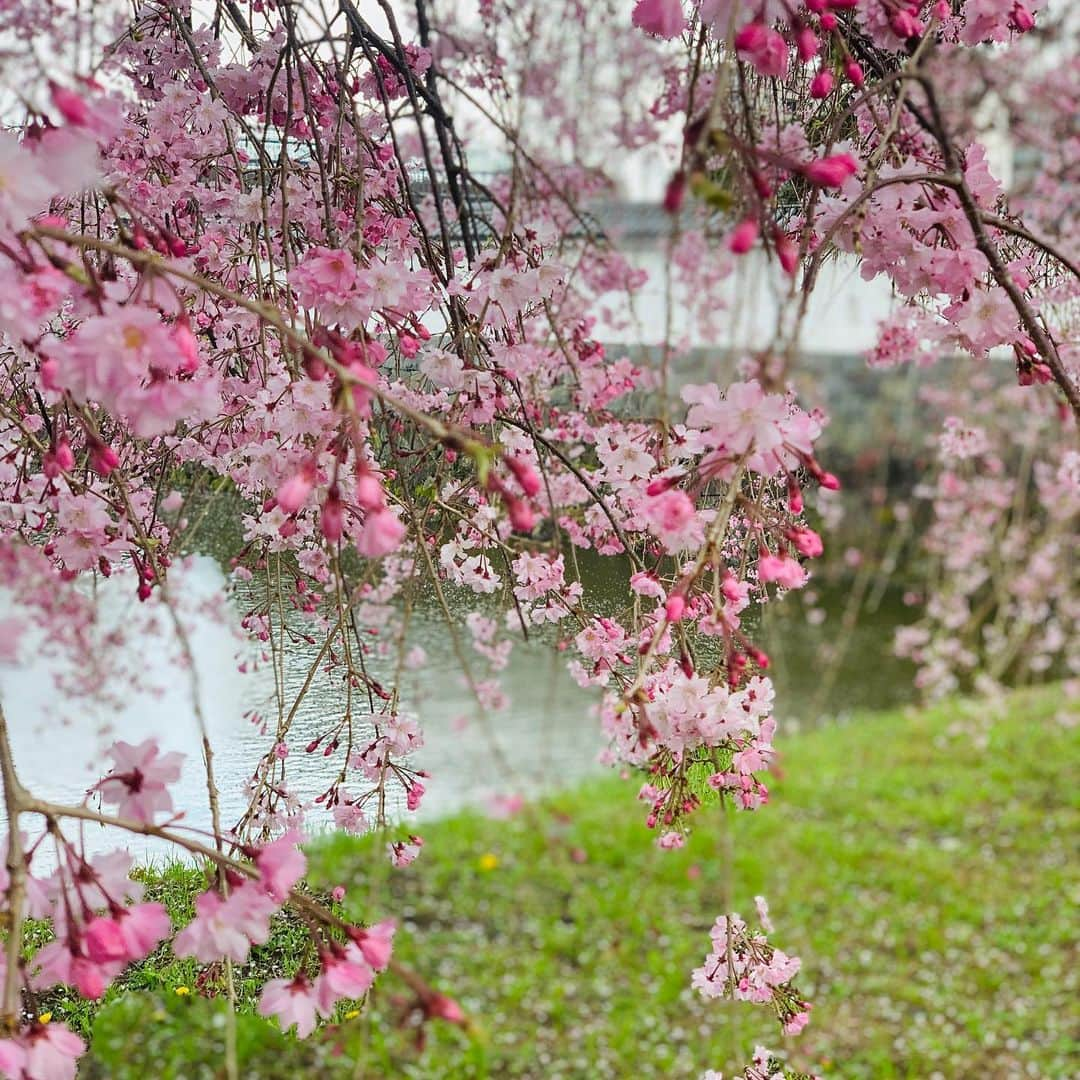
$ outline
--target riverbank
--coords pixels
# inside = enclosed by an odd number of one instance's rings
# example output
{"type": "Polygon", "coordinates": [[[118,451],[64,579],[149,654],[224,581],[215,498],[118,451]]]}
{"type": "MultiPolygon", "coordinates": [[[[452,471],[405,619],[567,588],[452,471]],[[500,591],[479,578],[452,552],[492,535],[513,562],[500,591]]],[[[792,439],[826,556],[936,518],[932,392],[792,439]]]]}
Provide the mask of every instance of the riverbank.
{"type": "MultiPolygon", "coordinates": [[[[917,713],[881,713],[786,740],[771,807],[731,820],[734,908],[749,915],[755,893],[769,897],[778,945],[803,957],[800,986],[814,1004],[811,1023],[798,1039],[782,1039],[761,1008],[702,1001],[689,990],[689,973],[707,951],[709,926],[725,905],[724,838],[715,814],[705,817],[683,851],[661,852],[641,825],[634,784],[612,778],[550,798],[505,822],[465,814],[426,826],[424,851],[413,867],[390,872],[378,844],[336,835],[311,852],[313,887],[345,886],[348,914],[370,920],[393,912],[402,923],[395,955],[459,1001],[475,1022],[475,1035],[446,1024],[427,1025],[419,1051],[414,1028],[396,1026],[407,991],[387,975],[369,1007],[356,1018],[343,1013],[335,1037],[346,1054],[296,1075],[331,1075],[362,1046],[364,1059],[342,1074],[369,1077],[691,1077],[747,1060],[756,1041],[788,1052],[792,1066],[847,1078],[1064,1077],[1074,1063],[1078,966],[1069,913],[1080,887],[1077,868],[1068,864],[1080,819],[1074,786],[1080,713],[1053,690],[1014,694],[997,707],[960,701],[917,713]]],[[[155,993],[104,1006],[95,1033],[97,1063],[85,1075],[116,1078],[169,1074],[163,1058],[181,1051],[185,1010],[201,1007],[193,966],[173,960],[166,949],[125,979],[125,988],[155,993]]],[[[295,970],[301,933],[283,920],[274,938],[238,976],[244,1000],[271,969],[295,970]]],[[[177,914],[189,907],[199,874],[175,868],[150,883],[177,914]]],[[[58,1018],[89,1025],[84,1008],[58,996],[46,1002],[58,1018]]],[[[284,1068],[289,1044],[273,1039],[274,1060],[284,1068]]],[[[278,1075],[252,1058],[245,1076],[278,1075]]],[[[213,1048],[190,1049],[213,1062],[213,1048]]]]}

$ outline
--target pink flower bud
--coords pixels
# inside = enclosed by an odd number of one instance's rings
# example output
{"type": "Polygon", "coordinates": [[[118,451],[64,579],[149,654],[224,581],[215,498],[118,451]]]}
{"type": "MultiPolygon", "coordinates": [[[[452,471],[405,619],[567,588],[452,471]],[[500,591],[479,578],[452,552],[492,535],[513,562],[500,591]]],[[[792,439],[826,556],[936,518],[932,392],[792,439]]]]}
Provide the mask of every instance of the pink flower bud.
{"type": "Polygon", "coordinates": [[[686,601],[684,596],[679,593],[672,593],[667,599],[665,606],[665,612],[668,621],[672,623],[680,621],[684,615],[686,610],[686,601]]]}
{"type": "Polygon", "coordinates": [[[894,13],[890,19],[890,25],[896,35],[903,39],[918,37],[923,33],[924,25],[907,10],[901,10],[894,13]]]}
{"type": "Polygon", "coordinates": [[[799,553],[807,557],[819,557],[823,552],[823,544],[819,535],[812,529],[805,527],[791,527],[785,535],[799,553]]]}
{"type": "Polygon", "coordinates": [[[527,502],[505,494],[504,499],[508,515],[514,531],[522,533],[531,533],[535,526],[535,514],[527,502]]]}
{"type": "Polygon", "coordinates": [[[737,581],[733,574],[727,572],[722,581],[721,590],[726,600],[730,603],[736,603],[740,601],[741,597],[741,592],[737,581]]]}
{"type": "Polygon", "coordinates": [[[193,374],[198,370],[200,363],[198,343],[185,318],[176,323],[172,332],[172,338],[183,358],[179,369],[188,374],[193,374]]]}
{"type": "Polygon", "coordinates": [[[810,60],[819,53],[820,43],[817,37],[809,27],[803,26],[798,31],[796,35],[796,44],[799,57],[804,63],[810,60]]]}
{"type": "Polygon", "coordinates": [[[666,188],[662,206],[668,213],[675,214],[681,209],[685,197],[686,185],[686,174],[680,170],[673,175],[666,188]]]}
{"type": "Polygon", "coordinates": [[[855,60],[849,60],[845,65],[845,73],[850,82],[858,89],[864,85],[865,78],[861,67],[855,60]]]}
{"type": "Polygon", "coordinates": [[[72,90],[61,87],[56,84],[51,84],[51,91],[52,102],[67,122],[75,126],[85,126],[90,122],[91,114],[89,107],[84,99],[78,94],[72,90]]]}
{"type": "Polygon", "coordinates": [[[465,1014],[458,1003],[445,995],[437,994],[429,1004],[428,1009],[431,1016],[443,1019],[449,1022],[461,1025],[465,1024],[465,1014]]]}
{"type": "Polygon", "coordinates": [[[62,388],[59,380],[58,363],[55,359],[50,358],[43,361],[40,366],[40,376],[42,387],[46,390],[53,392],[59,392],[62,388]]]}
{"type": "Polygon", "coordinates": [[[372,511],[381,509],[385,504],[384,493],[380,482],[376,475],[369,471],[364,471],[358,476],[355,491],[356,502],[363,509],[372,511]]]}
{"type": "Polygon", "coordinates": [[[799,263],[798,249],[792,239],[784,233],[777,231],[774,236],[774,244],[779,261],[784,271],[790,275],[794,275],[797,270],[799,263]]]}
{"type": "Polygon", "coordinates": [[[803,173],[808,181],[817,186],[829,188],[840,188],[847,179],[858,171],[858,163],[850,154],[842,153],[837,154],[811,162],[803,168],[803,173]]]}
{"type": "Polygon", "coordinates": [[[670,476],[663,476],[654,479],[646,486],[646,494],[649,496],[657,496],[662,494],[669,490],[676,484],[678,478],[670,476]]]}
{"type": "Polygon", "coordinates": [[[934,6],[934,14],[938,21],[943,21],[951,17],[952,13],[952,9],[949,0],[937,0],[934,6]]]}
{"type": "Polygon", "coordinates": [[[91,448],[90,464],[93,470],[103,477],[107,477],[119,464],[119,457],[114,449],[102,443],[98,443],[91,448]]]}
{"type": "Polygon", "coordinates": [[[810,86],[810,93],[813,98],[820,99],[826,98],[832,91],[834,84],[834,77],[831,71],[822,68],[815,76],[812,80],[810,86]]]}
{"type": "Polygon", "coordinates": [[[837,23],[837,17],[831,12],[825,12],[820,17],[820,26],[823,31],[830,32],[836,29],[837,23]]]}
{"type": "Polygon", "coordinates": [[[328,493],[321,509],[320,520],[320,527],[323,535],[328,542],[332,544],[336,543],[341,539],[344,525],[344,507],[336,487],[332,487],[328,493]]]}
{"type": "Polygon", "coordinates": [[[737,31],[734,37],[734,46],[738,51],[755,52],[760,50],[766,45],[768,38],[768,31],[764,24],[759,22],[750,22],[737,31]]]}
{"type": "Polygon", "coordinates": [[[748,649],[749,656],[757,667],[762,670],[767,670],[770,665],[770,659],[766,653],[760,649],[750,646],[748,649]]]}
{"type": "Polygon", "coordinates": [[[1025,33],[1031,30],[1035,24],[1034,16],[1023,4],[1018,3],[1014,5],[1011,15],[1013,23],[1019,33],[1025,33]]]}
{"type": "Polygon", "coordinates": [[[71,471],[75,465],[75,457],[70,445],[66,437],[61,437],[56,445],[55,452],[55,458],[58,466],[65,471],[71,471]]]}
{"type": "Polygon", "coordinates": [[[732,253],[741,255],[751,250],[758,236],[759,227],[756,219],[748,218],[739,224],[733,231],[729,239],[728,248],[732,253]]]}
{"type": "Polygon", "coordinates": [[[328,369],[324,360],[320,356],[310,354],[304,357],[303,367],[308,377],[313,381],[319,382],[326,378],[328,369]]]}
{"type": "Polygon", "coordinates": [[[531,498],[539,494],[542,486],[540,478],[527,460],[516,456],[510,456],[505,459],[508,467],[513,474],[524,494],[531,498]]]}

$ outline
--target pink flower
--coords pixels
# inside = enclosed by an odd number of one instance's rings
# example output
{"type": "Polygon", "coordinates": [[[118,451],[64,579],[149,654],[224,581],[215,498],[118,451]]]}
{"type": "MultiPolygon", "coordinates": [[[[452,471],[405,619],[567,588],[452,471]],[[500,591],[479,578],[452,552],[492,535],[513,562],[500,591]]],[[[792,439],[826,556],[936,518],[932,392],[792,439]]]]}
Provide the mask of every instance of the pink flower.
{"type": "Polygon", "coordinates": [[[285,835],[261,848],[255,857],[255,862],[260,872],[260,881],[271,897],[279,903],[283,903],[287,898],[291,889],[306,871],[307,865],[306,858],[297,846],[301,838],[295,830],[290,830],[285,835]]]}
{"type": "Polygon", "coordinates": [[[771,921],[768,905],[765,897],[759,895],[754,897],[755,906],[757,911],[759,921],[763,929],[770,934],[774,932],[774,927],[771,921]]]}
{"type": "Polygon", "coordinates": [[[424,843],[421,837],[411,836],[407,841],[390,842],[386,846],[392,865],[399,868],[408,867],[418,856],[424,843]]]}
{"type": "Polygon", "coordinates": [[[381,509],[385,504],[385,499],[381,483],[376,475],[369,471],[362,471],[356,480],[355,495],[357,504],[366,511],[375,511],[381,509]]]}
{"type": "Polygon", "coordinates": [[[679,849],[685,846],[686,839],[683,833],[673,831],[669,831],[658,837],[657,844],[661,849],[668,850],[672,850],[679,849]]]}
{"type": "Polygon", "coordinates": [[[784,1033],[790,1035],[798,1035],[805,1027],[809,1020],[809,1011],[805,1010],[792,1015],[784,1024],[783,1029],[784,1033]]]}
{"type": "Polygon", "coordinates": [[[171,921],[165,907],[159,903],[144,903],[118,910],[115,920],[123,938],[128,960],[144,959],[171,931],[171,921]]]}
{"type": "Polygon", "coordinates": [[[35,156],[26,149],[26,145],[8,133],[0,133],[0,225],[15,229],[23,228],[30,217],[46,207],[50,199],[56,193],[56,187],[46,177],[35,156]]]}
{"type": "Polygon", "coordinates": [[[251,944],[263,944],[269,939],[269,919],[278,906],[258,884],[248,882],[233,891],[226,900],[210,889],[196,898],[196,918],[174,939],[173,950],[177,956],[192,956],[205,964],[228,956],[238,963],[247,959],[251,944]]]}
{"type": "Polygon", "coordinates": [[[324,956],[323,969],[315,983],[315,990],[320,1010],[327,1016],[331,1013],[336,1002],[342,999],[356,999],[364,996],[374,981],[374,973],[364,958],[362,952],[355,943],[349,943],[343,950],[324,956]]]}
{"type": "Polygon", "coordinates": [[[103,963],[115,961],[127,961],[127,946],[120,928],[114,920],[100,915],[93,920],[85,927],[84,942],[87,955],[95,963],[103,963]]]}
{"type": "Polygon", "coordinates": [[[26,1050],[26,1058],[23,1075],[26,1080],[75,1080],[77,1060],[87,1048],[82,1039],[61,1023],[49,1023],[42,1025],[34,1025],[23,1039],[26,1050]]]}
{"type": "Polygon", "coordinates": [[[692,547],[703,537],[703,530],[690,497],[682,489],[670,489],[657,496],[650,497],[643,508],[642,515],[648,524],[650,531],[661,540],[667,550],[672,553],[692,547]]]}
{"type": "Polygon", "coordinates": [[[385,920],[355,934],[354,938],[363,955],[366,962],[377,971],[383,970],[388,964],[392,950],[392,941],[396,928],[394,920],[385,920]]]}
{"type": "Polygon", "coordinates": [[[48,943],[36,952],[31,965],[33,969],[31,984],[34,988],[43,989],[61,983],[74,987],[82,996],[92,1000],[100,998],[108,985],[124,967],[123,961],[111,960],[103,962],[92,960],[83,953],[84,944],[74,933],[69,940],[56,940],[48,943]]]}
{"type": "Polygon", "coordinates": [[[802,171],[808,181],[817,186],[829,188],[838,188],[843,186],[844,182],[858,171],[858,163],[850,154],[842,153],[811,162],[805,166],[802,171]]]}
{"type": "Polygon", "coordinates": [[[299,471],[288,478],[279,488],[276,495],[277,504],[287,515],[295,514],[302,508],[313,489],[316,477],[316,469],[314,461],[309,460],[299,471]]]}
{"type": "Polygon", "coordinates": [[[0,1043],[0,1074],[9,1080],[20,1080],[25,1075],[24,1070],[27,1059],[27,1051],[20,1041],[13,1039],[2,1039],[0,1043]]]}
{"type": "Polygon", "coordinates": [[[367,514],[362,528],[356,540],[356,549],[361,556],[367,558],[377,558],[391,553],[399,547],[406,534],[406,528],[392,511],[387,508],[367,514]]]}
{"type": "Polygon", "coordinates": [[[764,584],[774,582],[784,588],[791,589],[798,588],[805,584],[807,577],[806,572],[799,563],[788,555],[764,555],[759,558],[758,565],[758,572],[759,580],[764,584]]]}
{"type": "Polygon", "coordinates": [[[258,1005],[258,1012],[266,1018],[276,1017],[283,1031],[287,1031],[295,1025],[298,1037],[305,1038],[314,1030],[320,1010],[315,988],[304,975],[298,975],[294,980],[276,979],[265,983],[258,1005]]]}
{"type": "Polygon", "coordinates": [[[782,78],[787,74],[789,61],[788,46],[784,38],[778,31],[768,28],[760,22],[752,22],[741,28],[734,37],[735,49],[746,58],[761,75],[782,78]]]}
{"type": "Polygon", "coordinates": [[[160,756],[157,741],[151,738],[136,746],[123,741],[116,741],[108,752],[113,760],[113,769],[97,786],[106,805],[116,804],[118,816],[151,823],[156,814],[173,811],[173,802],[166,786],[179,780],[184,756],[174,751],[160,756]]]}
{"type": "Polygon", "coordinates": [[[647,33],[666,39],[671,39],[681,34],[688,24],[682,8],[681,0],[639,0],[632,12],[632,23],[647,33]]]}
{"type": "Polygon", "coordinates": [[[792,527],[787,531],[786,535],[799,553],[806,557],[815,558],[820,556],[823,552],[823,544],[820,536],[812,529],[805,527],[792,527]]]}

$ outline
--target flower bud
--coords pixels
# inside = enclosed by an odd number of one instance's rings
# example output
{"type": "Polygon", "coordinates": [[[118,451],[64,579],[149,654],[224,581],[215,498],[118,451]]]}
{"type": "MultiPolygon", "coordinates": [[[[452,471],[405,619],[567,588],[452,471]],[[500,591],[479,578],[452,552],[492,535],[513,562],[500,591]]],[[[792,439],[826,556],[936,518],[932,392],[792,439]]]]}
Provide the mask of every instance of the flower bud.
{"type": "Polygon", "coordinates": [[[831,92],[834,85],[834,77],[831,71],[827,69],[822,69],[813,78],[810,85],[810,93],[813,98],[818,99],[825,99],[831,92]]]}
{"type": "Polygon", "coordinates": [[[759,228],[756,219],[748,218],[739,224],[733,231],[729,239],[728,247],[731,252],[739,255],[744,254],[751,250],[757,238],[759,228]]]}
{"type": "Polygon", "coordinates": [[[336,485],[330,489],[322,506],[320,516],[320,528],[324,537],[329,543],[334,544],[340,540],[343,532],[344,522],[344,506],[340,498],[336,485]]]}

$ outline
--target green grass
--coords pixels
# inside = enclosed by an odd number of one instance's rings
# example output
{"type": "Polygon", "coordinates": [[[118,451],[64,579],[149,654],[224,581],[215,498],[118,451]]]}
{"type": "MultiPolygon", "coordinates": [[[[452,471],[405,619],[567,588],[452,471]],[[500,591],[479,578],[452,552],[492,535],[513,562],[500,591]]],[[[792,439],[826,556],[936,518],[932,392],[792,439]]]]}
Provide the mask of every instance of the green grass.
{"type": "MultiPolygon", "coordinates": [[[[348,1035],[348,1075],[374,1077],[695,1078],[705,1069],[745,1064],[756,1041],[785,1052],[792,1067],[847,1078],[1062,1078],[1075,1075],[1078,985],[1074,915],[1080,885],[1072,855],[1080,817],[1075,788],[1080,712],[1066,710],[1059,690],[1016,694],[999,706],[959,702],[912,714],[888,713],[785,740],[771,805],[753,814],[704,813],[685,850],[665,853],[654,846],[635,796],[637,781],[612,778],[553,797],[507,823],[467,814],[428,826],[420,859],[409,869],[390,871],[380,845],[337,835],[313,846],[313,886],[346,885],[345,910],[368,921],[394,913],[401,923],[395,956],[459,1001],[476,1023],[473,1035],[441,1022],[418,1029],[407,1020],[409,993],[393,976],[384,976],[363,1013],[334,1030],[348,1035]],[[815,1006],[810,1025],[799,1038],[785,1039],[763,1007],[701,1001],[689,988],[690,972],[707,952],[709,927],[731,891],[735,909],[751,917],[755,893],[769,897],[777,945],[804,958],[799,985],[815,1006]]],[[[125,988],[156,989],[158,1017],[182,1007],[170,995],[176,985],[194,986],[194,970],[163,951],[125,979],[125,988]]],[[[301,931],[283,919],[274,938],[240,974],[242,997],[250,1002],[259,978],[275,967],[296,968],[301,931]]],[[[192,873],[173,870],[152,887],[178,913],[190,900],[192,873]]],[[[77,1007],[58,995],[50,1002],[58,1015],[77,1007]]],[[[116,1013],[114,1004],[110,1046],[119,1054],[116,1013]]],[[[87,1075],[149,1075],[115,1068],[87,1075]]],[[[329,1066],[299,1075],[330,1075],[329,1066]]]]}

